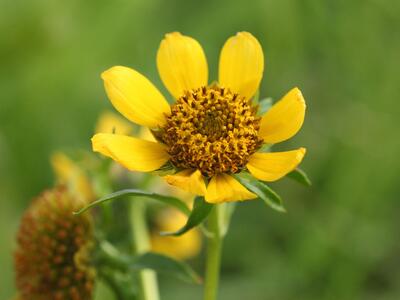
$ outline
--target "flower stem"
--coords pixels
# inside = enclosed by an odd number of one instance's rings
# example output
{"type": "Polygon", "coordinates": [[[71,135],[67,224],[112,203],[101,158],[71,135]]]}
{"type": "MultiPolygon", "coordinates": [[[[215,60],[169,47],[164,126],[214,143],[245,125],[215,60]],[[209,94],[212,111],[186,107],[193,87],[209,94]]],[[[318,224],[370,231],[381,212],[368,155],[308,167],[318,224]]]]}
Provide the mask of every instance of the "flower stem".
{"type": "Polygon", "coordinates": [[[206,270],[205,281],[204,296],[204,300],[216,300],[217,298],[219,280],[221,256],[222,248],[223,234],[221,234],[221,217],[223,206],[221,205],[215,205],[212,210],[208,218],[208,231],[212,234],[208,237],[207,244],[207,255],[206,270]]]}
{"type": "MultiPolygon", "coordinates": [[[[136,254],[146,253],[144,252],[150,251],[150,244],[147,225],[146,223],[145,216],[146,203],[142,199],[136,198],[132,199],[130,209],[130,216],[132,232],[133,236],[132,239],[136,254]]],[[[158,286],[156,274],[154,271],[148,270],[143,270],[138,273],[141,295],[141,300],[159,300],[158,286]]]]}

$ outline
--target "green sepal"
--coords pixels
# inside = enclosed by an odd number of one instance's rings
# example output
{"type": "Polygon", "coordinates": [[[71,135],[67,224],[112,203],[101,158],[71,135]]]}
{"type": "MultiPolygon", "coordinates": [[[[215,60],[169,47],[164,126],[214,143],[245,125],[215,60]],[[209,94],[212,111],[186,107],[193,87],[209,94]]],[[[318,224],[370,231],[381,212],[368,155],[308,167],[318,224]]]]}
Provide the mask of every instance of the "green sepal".
{"type": "Polygon", "coordinates": [[[281,197],[272,189],[264,183],[255,179],[251,179],[245,175],[246,176],[234,175],[239,181],[242,184],[252,192],[254,193],[261,199],[269,206],[275,210],[281,212],[287,212],[283,205],[281,197]]]}
{"type": "Polygon", "coordinates": [[[311,180],[309,178],[305,172],[301,169],[300,168],[296,168],[296,169],[286,175],[286,177],[287,177],[298,182],[299,183],[306,186],[311,186],[312,184],[311,180]]]}
{"type": "Polygon", "coordinates": [[[260,100],[258,104],[258,110],[257,115],[260,116],[264,115],[272,106],[273,102],[273,99],[271,98],[264,98],[260,100]]]}
{"type": "Polygon", "coordinates": [[[260,91],[258,88],[255,94],[252,99],[253,104],[255,105],[259,103],[260,91]]]}
{"type": "Polygon", "coordinates": [[[194,201],[193,209],[192,210],[186,223],[182,228],[177,231],[173,232],[161,232],[160,234],[163,236],[179,236],[185,233],[195,227],[201,224],[208,216],[212,209],[213,205],[208,203],[204,200],[204,197],[198,196],[197,196],[194,201]]]}
{"type": "Polygon", "coordinates": [[[227,233],[228,232],[231,220],[232,217],[237,205],[237,202],[228,202],[224,203],[218,205],[221,207],[223,207],[223,209],[219,210],[223,212],[221,218],[220,226],[221,230],[220,231],[221,237],[224,237],[227,233]]]}
{"type": "Polygon", "coordinates": [[[150,172],[154,175],[160,176],[163,177],[163,176],[175,174],[177,171],[176,167],[169,161],[168,162],[158,169],[152,172],[150,172]]]}
{"type": "Polygon", "coordinates": [[[261,148],[260,148],[256,151],[259,153],[266,153],[271,151],[272,144],[268,144],[266,143],[262,145],[261,148]]]}
{"type": "Polygon", "coordinates": [[[135,189],[124,189],[105,196],[95,201],[84,207],[78,211],[73,213],[77,215],[82,213],[93,207],[108,201],[116,199],[127,196],[138,196],[153,199],[174,207],[183,213],[187,215],[191,214],[190,210],[184,202],[179,199],[175,197],[162,195],[160,194],[147,192],[135,189]]]}

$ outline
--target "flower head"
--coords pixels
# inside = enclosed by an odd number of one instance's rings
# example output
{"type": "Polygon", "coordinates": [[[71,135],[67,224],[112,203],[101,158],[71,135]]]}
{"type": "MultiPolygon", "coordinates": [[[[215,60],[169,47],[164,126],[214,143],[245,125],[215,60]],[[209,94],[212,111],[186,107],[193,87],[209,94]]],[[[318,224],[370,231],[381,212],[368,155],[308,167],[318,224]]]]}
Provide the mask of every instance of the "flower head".
{"type": "Polygon", "coordinates": [[[88,214],[74,216],[72,212],[82,207],[83,203],[77,198],[68,193],[64,186],[45,192],[34,200],[23,216],[17,238],[17,248],[15,255],[16,282],[20,299],[33,300],[50,299],[61,300],[65,299],[84,300],[91,299],[93,288],[93,271],[88,260],[88,256],[93,240],[92,220],[88,214]]]}
{"type": "Polygon", "coordinates": [[[208,68],[205,55],[199,43],[193,39],[176,32],[166,35],[160,45],[157,55],[157,64],[161,79],[176,101],[170,106],[155,86],[146,78],[138,72],[126,67],[117,66],[105,71],[102,75],[108,97],[119,112],[134,123],[150,128],[157,141],[148,141],[119,134],[97,134],[92,138],[93,150],[110,157],[130,170],[147,172],[157,170],[169,161],[178,170],[175,174],[164,176],[167,182],[195,194],[205,196],[206,202],[215,203],[252,199],[258,196],[244,188],[232,175],[244,171],[249,171],[255,178],[265,181],[275,181],[289,173],[301,162],[305,152],[304,148],[283,152],[269,153],[260,151],[263,144],[274,144],[291,138],[301,128],[305,113],[305,102],[299,89],[295,88],[290,91],[265,114],[261,117],[257,117],[257,106],[252,103],[252,99],[259,87],[264,69],[264,59],[262,49],[256,38],[247,32],[241,32],[227,40],[221,51],[218,82],[208,86],[208,68]]]}

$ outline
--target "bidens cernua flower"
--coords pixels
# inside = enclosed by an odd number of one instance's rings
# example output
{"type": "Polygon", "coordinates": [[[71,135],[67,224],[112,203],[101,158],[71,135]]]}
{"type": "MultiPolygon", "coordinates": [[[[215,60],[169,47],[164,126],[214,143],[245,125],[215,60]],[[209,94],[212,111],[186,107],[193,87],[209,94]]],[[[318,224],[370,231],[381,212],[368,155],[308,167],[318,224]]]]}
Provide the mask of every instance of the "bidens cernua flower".
{"type": "Polygon", "coordinates": [[[258,152],[264,143],[273,144],[286,140],[295,135],[302,125],[305,113],[305,102],[299,89],[293,88],[262,117],[257,117],[257,107],[252,104],[252,99],[259,87],[264,67],[264,59],[262,49],[256,38],[247,32],[241,32],[227,40],[221,52],[219,64],[219,77],[217,83],[208,85],[208,68],[205,55],[199,43],[193,39],[176,32],[167,35],[160,45],[157,55],[157,64],[161,79],[170,93],[175,97],[176,101],[171,107],[155,86],[145,77],[133,69],[120,66],[113,67],[102,74],[107,94],[115,108],[127,118],[133,122],[151,129],[158,142],[154,142],[116,134],[97,134],[92,138],[93,150],[110,157],[130,170],[147,172],[157,170],[169,161],[179,172],[165,177],[167,182],[195,194],[205,196],[206,201],[212,203],[252,199],[258,197],[243,186],[231,175],[247,169],[255,178],[265,181],[276,181],[294,169],[301,161],[305,153],[304,147],[291,151],[270,153],[258,152]]]}

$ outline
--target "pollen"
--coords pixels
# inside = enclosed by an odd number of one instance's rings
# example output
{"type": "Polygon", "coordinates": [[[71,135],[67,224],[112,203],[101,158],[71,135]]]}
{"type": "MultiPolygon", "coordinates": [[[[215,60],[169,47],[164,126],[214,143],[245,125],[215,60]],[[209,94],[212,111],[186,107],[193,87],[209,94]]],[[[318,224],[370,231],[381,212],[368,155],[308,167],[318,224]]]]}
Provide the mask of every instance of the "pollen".
{"type": "Polygon", "coordinates": [[[250,156],[262,146],[262,140],[258,135],[260,120],[256,115],[257,107],[253,105],[245,98],[223,87],[214,85],[209,87],[204,87],[188,91],[171,106],[171,113],[167,118],[166,125],[161,129],[160,136],[163,143],[167,145],[167,150],[171,157],[171,161],[177,168],[186,169],[199,169],[205,177],[209,177],[219,173],[236,173],[241,171],[247,163],[250,156]]]}

